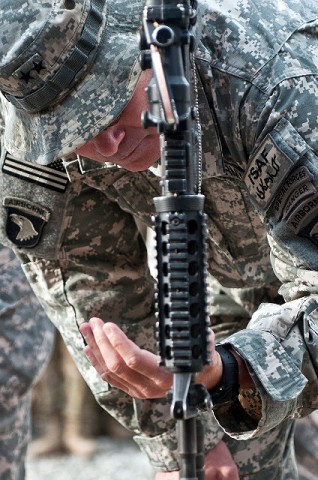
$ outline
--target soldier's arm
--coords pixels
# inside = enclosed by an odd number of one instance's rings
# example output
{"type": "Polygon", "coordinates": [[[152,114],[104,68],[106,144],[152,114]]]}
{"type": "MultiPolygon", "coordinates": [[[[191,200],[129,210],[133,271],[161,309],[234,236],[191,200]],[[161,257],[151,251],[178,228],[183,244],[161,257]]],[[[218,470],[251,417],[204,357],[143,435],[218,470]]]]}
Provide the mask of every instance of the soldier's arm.
{"type": "MultiPolygon", "coordinates": [[[[271,259],[274,271],[283,284],[280,292],[286,301],[285,305],[263,304],[254,314],[248,328],[230,337],[226,341],[246,363],[257,388],[257,395],[240,398],[240,402],[252,416],[253,422],[236,421],[229,411],[241,407],[236,404],[216,409],[216,414],[221,424],[230,434],[239,438],[243,432],[249,431],[248,436],[256,435],[261,431],[270,429],[287,418],[305,415],[317,408],[318,390],[317,374],[318,370],[318,170],[317,102],[318,86],[316,74],[288,78],[281,82],[273,89],[259,113],[257,123],[250,125],[246,116],[244,127],[253,139],[253,146],[250,150],[244,180],[252,201],[266,228],[271,249],[271,259]]],[[[246,106],[246,112],[258,96],[253,88],[246,106]]],[[[250,147],[247,140],[246,149],[250,147]]]]}

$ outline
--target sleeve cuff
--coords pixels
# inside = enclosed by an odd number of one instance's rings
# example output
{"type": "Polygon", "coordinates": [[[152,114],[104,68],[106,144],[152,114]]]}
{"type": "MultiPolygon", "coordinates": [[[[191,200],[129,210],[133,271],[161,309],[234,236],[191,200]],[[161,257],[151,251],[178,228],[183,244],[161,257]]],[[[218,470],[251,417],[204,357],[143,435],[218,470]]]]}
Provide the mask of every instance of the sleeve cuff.
{"type": "Polygon", "coordinates": [[[268,431],[282,422],[287,418],[294,416],[297,405],[297,398],[304,388],[308,381],[281,345],[272,334],[262,331],[245,330],[229,337],[222,343],[230,343],[245,361],[261,398],[262,404],[262,415],[259,421],[253,420],[244,410],[238,401],[228,403],[215,410],[215,414],[219,423],[228,435],[238,440],[246,440],[258,436],[263,432],[268,431]]]}
{"type": "Polygon", "coordinates": [[[247,363],[247,366],[251,374],[256,376],[258,380],[270,397],[274,400],[283,402],[295,399],[301,393],[307,382],[306,378],[279,342],[275,338],[272,334],[262,331],[245,330],[237,333],[226,339],[223,343],[230,343],[233,347],[247,363]]]}

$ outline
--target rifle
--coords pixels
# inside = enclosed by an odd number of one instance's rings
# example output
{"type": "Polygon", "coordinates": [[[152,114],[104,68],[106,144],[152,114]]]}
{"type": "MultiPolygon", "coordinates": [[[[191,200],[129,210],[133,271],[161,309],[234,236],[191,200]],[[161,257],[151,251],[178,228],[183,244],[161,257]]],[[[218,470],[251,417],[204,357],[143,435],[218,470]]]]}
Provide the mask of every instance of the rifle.
{"type": "Polygon", "coordinates": [[[153,199],[156,213],[154,219],[158,280],[156,296],[158,345],[161,365],[173,374],[173,388],[171,398],[171,415],[176,421],[180,470],[180,480],[204,480],[204,437],[203,426],[199,418],[199,409],[209,405],[209,396],[204,386],[195,384],[195,374],[209,363],[206,269],[206,218],[203,211],[204,197],[200,192],[201,172],[200,139],[196,133],[199,123],[191,86],[195,79],[191,72],[194,68],[193,54],[195,44],[192,30],[196,20],[196,4],[187,0],[147,0],[143,13],[143,21],[140,42],[142,69],[152,68],[153,74],[147,89],[150,110],[143,113],[142,121],[144,128],[155,126],[160,134],[161,150],[161,177],[162,195],[153,199]]]}

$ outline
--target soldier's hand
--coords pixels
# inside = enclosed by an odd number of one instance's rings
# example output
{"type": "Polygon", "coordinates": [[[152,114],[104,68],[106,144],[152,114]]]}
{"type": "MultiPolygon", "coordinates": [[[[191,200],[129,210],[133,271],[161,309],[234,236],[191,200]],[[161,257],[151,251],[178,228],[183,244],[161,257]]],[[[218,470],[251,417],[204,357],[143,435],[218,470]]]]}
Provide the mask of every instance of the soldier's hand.
{"type": "MultiPolygon", "coordinates": [[[[164,397],[171,388],[173,380],[171,374],[158,365],[159,357],[148,351],[140,348],[126,336],[122,330],[115,324],[109,322],[105,323],[100,318],[92,318],[89,322],[82,325],[80,330],[87,344],[85,352],[89,360],[103,379],[115,387],[119,388],[135,398],[145,399],[164,397]]],[[[203,383],[209,390],[217,385],[222,377],[222,362],[214,347],[214,335],[211,330],[210,337],[211,363],[201,372],[196,375],[196,383],[203,383]]]]}
{"type": "Polygon", "coordinates": [[[150,352],[139,348],[135,343],[128,339],[124,333],[119,327],[112,323],[105,323],[101,320],[97,318],[92,318],[89,322],[82,325],[80,330],[87,344],[85,348],[85,352],[90,361],[102,378],[113,386],[121,389],[133,397],[142,399],[157,398],[164,397],[171,387],[172,383],[172,374],[168,373],[164,368],[158,365],[159,357],[150,352]]]}
{"type": "MultiPolygon", "coordinates": [[[[135,398],[146,399],[164,397],[171,388],[173,380],[172,375],[158,365],[159,357],[148,351],[140,348],[128,338],[118,326],[110,322],[104,323],[100,318],[92,318],[89,322],[82,325],[80,330],[87,344],[85,352],[89,360],[103,379],[115,387],[119,388],[135,398]]],[[[222,362],[214,347],[214,335],[212,330],[210,335],[211,365],[207,366],[204,370],[196,375],[196,383],[203,383],[209,390],[217,385],[222,377],[222,362]]]]}
{"type": "Polygon", "coordinates": [[[238,470],[231,453],[228,448],[226,444],[221,440],[215,447],[209,450],[205,456],[205,480],[239,480],[238,470]]]}
{"type": "MultiPolygon", "coordinates": [[[[205,480],[239,480],[238,471],[231,454],[225,443],[221,440],[214,448],[209,450],[205,457],[205,480]]],[[[160,472],[156,474],[155,480],[180,480],[180,475],[178,471],[172,472],[160,472]]]]}

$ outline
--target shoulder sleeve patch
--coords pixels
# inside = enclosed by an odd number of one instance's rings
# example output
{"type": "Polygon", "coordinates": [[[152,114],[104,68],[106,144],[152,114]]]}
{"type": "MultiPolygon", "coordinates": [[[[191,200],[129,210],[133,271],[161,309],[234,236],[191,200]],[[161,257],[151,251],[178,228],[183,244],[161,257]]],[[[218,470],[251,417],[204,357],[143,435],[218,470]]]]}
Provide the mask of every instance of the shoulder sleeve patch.
{"type": "Polygon", "coordinates": [[[297,152],[284,143],[284,149],[280,148],[279,143],[279,139],[274,138],[280,135],[274,131],[267,135],[258,149],[253,156],[248,166],[244,179],[245,184],[252,198],[259,210],[264,211],[268,209],[275,197],[275,195],[282,183],[294,167],[300,156],[297,152]]]}
{"type": "Polygon", "coordinates": [[[310,149],[305,141],[295,128],[286,118],[282,118],[276,125],[274,129],[266,136],[256,151],[252,156],[245,173],[244,181],[247,188],[255,205],[260,212],[264,212],[268,210],[281,186],[290,173],[297,165],[298,160],[310,149]]]}
{"type": "MultiPolygon", "coordinates": [[[[318,195],[315,195],[307,200],[303,201],[293,213],[293,214],[288,217],[286,221],[290,229],[296,234],[297,234],[309,224],[313,220],[317,218],[318,212],[318,195]]],[[[314,236],[311,232],[310,236],[314,236]]]]}
{"type": "Polygon", "coordinates": [[[280,219],[281,217],[286,218],[295,206],[297,204],[305,198],[310,196],[316,192],[316,190],[312,183],[313,176],[305,166],[298,167],[289,175],[276,196],[275,200],[273,203],[273,211],[276,215],[276,218],[280,219]]]}

